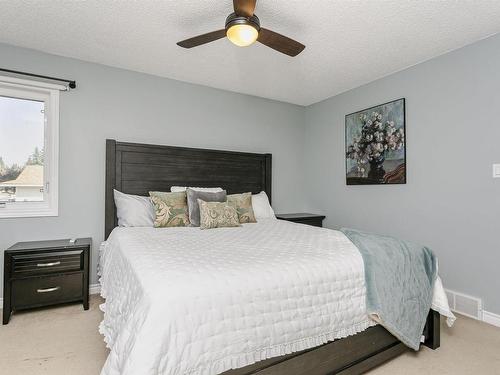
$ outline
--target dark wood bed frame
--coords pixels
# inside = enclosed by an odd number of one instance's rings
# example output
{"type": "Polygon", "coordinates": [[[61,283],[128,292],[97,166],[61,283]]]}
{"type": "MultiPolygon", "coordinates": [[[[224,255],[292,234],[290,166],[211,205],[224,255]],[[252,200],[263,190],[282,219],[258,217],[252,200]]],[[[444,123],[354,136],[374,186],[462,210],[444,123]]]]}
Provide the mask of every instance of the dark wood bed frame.
{"type": "MultiPolygon", "coordinates": [[[[117,225],[116,211],[113,195],[113,188],[125,193],[147,196],[149,191],[170,191],[171,186],[187,186],[224,187],[229,193],[256,192],[265,191],[271,200],[272,158],[271,154],[262,154],[165,146],[118,142],[114,140],[106,140],[105,238],[117,225]]],[[[311,349],[261,361],[243,368],[226,371],[222,375],[297,375],[360,374],[404,352],[407,348],[379,324],[355,335],[334,341],[311,349]]],[[[440,314],[431,310],[423,334],[425,338],[424,345],[434,349],[440,346],[440,314]]]]}

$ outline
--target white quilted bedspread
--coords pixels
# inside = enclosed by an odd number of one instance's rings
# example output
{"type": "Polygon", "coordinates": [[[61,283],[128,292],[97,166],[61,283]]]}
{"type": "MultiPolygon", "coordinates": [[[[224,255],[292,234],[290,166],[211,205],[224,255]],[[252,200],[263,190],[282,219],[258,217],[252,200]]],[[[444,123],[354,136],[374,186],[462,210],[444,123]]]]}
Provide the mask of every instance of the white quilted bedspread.
{"type": "Polygon", "coordinates": [[[99,329],[111,351],[102,371],[101,375],[210,375],[251,364],[264,359],[314,347],[332,340],[354,334],[376,324],[366,315],[363,259],[356,248],[341,232],[270,219],[236,228],[201,230],[197,228],[116,228],[101,248],[100,271],[101,293],[106,300],[102,307],[105,314],[99,329]]]}

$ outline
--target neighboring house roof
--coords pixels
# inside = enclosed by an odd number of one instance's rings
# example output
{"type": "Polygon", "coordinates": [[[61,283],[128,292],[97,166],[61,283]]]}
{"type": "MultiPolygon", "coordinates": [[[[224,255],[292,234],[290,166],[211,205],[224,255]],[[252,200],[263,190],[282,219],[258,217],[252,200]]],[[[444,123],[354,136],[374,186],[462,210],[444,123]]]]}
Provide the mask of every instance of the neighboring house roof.
{"type": "Polygon", "coordinates": [[[43,187],[43,165],[28,165],[24,167],[24,168],[16,179],[0,183],[0,186],[7,187],[43,187]]]}

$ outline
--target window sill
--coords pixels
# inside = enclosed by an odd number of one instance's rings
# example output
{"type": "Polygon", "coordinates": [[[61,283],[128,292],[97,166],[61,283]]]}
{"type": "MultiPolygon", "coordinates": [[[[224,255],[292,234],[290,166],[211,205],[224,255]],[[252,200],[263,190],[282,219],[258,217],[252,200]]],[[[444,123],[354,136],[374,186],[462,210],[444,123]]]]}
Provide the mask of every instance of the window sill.
{"type": "Polygon", "coordinates": [[[58,208],[38,208],[30,209],[26,208],[22,209],[10,208],[0,208],[0,219],[20,218],[41,217],[58,217],[58,208]]]}

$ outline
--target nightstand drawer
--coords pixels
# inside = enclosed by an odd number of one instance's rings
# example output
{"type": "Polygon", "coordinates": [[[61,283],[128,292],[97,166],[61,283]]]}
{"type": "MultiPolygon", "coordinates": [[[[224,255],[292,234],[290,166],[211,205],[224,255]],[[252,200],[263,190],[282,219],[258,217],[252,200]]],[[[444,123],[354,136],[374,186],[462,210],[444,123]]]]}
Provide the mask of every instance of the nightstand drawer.
{"type": "Polygon", "coordinates": [[[12,281],[12,293],[13,299],[12,304],[14,309],[18,309],[48,305],[55,303],[74,301],[82,298],[83,288],[83,277],[82,273],[76,273],[57,276],[37,277],[22,279],[17,279],[12,281]]]}
{"type": "Polygon", "coordinates": [[[38,275],[52,273],[71,271],[77,271],[83,269],[83,250],[77,251],[67,251],[44,253],[30,254],[14,255],[12,258],[12,276],[16,277],[20,277],[32,275],[38,275]]]}

